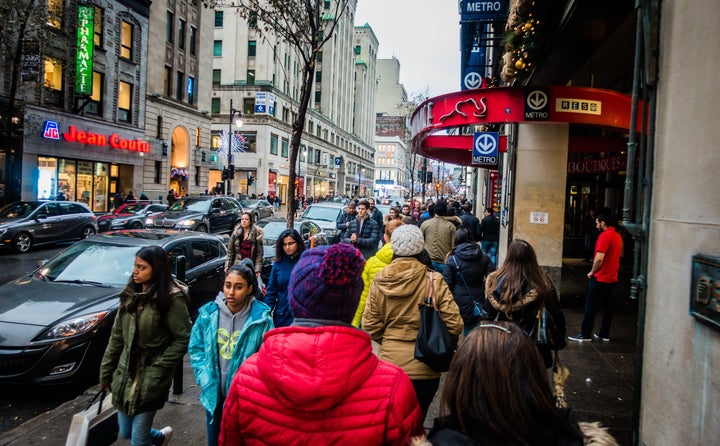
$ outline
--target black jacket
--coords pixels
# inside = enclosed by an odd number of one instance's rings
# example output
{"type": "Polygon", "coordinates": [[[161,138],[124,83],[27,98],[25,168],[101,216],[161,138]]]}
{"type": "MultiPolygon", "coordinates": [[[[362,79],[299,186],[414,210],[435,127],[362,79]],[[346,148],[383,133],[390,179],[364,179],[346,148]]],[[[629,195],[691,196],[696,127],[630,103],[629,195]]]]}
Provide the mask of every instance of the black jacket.
{"type": "Polygon", "coordinates": [[[457,304],[466,327],[471,328],[479,322],[479,317],[473,315],[474,300],[481,304],[485,301],[484,291],[486,275],[496,270],[488,255],[484,254],[477,242],[467,242],[454,247],[446,261],[443,276],[450,289],[457,304]]]}
{"type": "Polygon", "coordinates": [[[460,216],[462,223],[462,227],[467,230],[475,241],[480,241],[482,233],[481,234],[480,222],[476,216],[470,213],[466,212],[460,216]]]}
{"type": "Polygon", "coordinates": [[[499,220],[493,215],[489,215],[484,217],[480,223],[482,235],[481,237],[481,241],[499,241],[499,233],[500,227],[499,220]]]}
{"type": "Polygon", "coordinates": [[[360,250],[366,260],[374,255],[378,251],[380,236],[380,229],[376,221],[369,217],[366,218],[362,227],[361,231],[358,231],[360,223],[358,217],[351,220],[350,225],[343,235],[342,241],[345,243],[352,244],[350,238],[354,233],[357,234],[357,240],[353,246],[360,250]]]}

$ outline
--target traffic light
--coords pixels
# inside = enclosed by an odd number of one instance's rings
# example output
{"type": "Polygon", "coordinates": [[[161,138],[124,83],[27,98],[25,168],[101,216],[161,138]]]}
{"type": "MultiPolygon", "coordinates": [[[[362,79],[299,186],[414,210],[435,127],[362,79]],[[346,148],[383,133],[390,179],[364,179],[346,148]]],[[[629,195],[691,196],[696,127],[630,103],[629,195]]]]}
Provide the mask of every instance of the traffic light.
{"type": "Polygon", "coordinates": [[[441,187],[441,184],[440,183],[436,183],[436,185],[435,186],[437,191],[440,191],[441,187]]]}
{"type": "Polygon", "coordinates": [[[247,182],[248,186],[253,185],[255,178],[252,174],[249,174],[247,180],[247,182]]]}
{"type": "Polygon", "coordinates": [[[234,164],[230,164],[229,167],[229,179],[234,179],[235,177],[235,168],[234,164]]]}
{"type": "Polygon", "coordinates": [[[432,172],[428,171],[427,173],[426,171],[426,183],[432,183],[433,179],[433,175],[432,172]]]}
{"type": "Polygon", "coordinates": [[[229,178],[229,173],[228,169],[223,169],[221,175],[221,180],[224,181],[228,180],[229,178]]]}

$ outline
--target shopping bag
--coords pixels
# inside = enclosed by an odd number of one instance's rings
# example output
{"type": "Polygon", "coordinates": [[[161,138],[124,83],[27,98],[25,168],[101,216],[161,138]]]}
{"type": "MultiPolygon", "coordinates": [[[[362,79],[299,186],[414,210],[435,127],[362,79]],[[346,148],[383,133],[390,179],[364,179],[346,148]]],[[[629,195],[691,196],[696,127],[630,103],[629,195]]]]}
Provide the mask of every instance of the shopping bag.
{"type": "Polygon", "coordinates": [[[102,390],[92,398],[90,402],[88,408],[74,415],[72,419],[66,442],[66,446],[102,446],[111,445],[117,440],[119,429],[116,410],[112,405],[112,393],[102,390]],[[99,395],[99,401],[96,401],[99,395]]]}
{"type": "Polygon", "coordinates": [[[432,273],[429,280],[429,287],[428,296],[423,303],[418,304],[420,313],[420,325],[416,341],[414,353],[414,358],[424,363],[439,372],[447,372],[457,347],[457,337],[450,334],[439,312],[435,307],[435,303],[432,282],[432,273]]]}

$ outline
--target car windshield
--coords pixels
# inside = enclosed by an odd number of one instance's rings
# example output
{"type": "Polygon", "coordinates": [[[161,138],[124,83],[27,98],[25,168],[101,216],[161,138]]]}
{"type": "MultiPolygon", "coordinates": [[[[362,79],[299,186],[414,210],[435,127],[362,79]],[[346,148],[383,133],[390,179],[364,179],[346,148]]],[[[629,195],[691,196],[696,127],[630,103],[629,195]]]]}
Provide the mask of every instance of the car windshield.
{"type": "Polygon", "coordinates": [[[205,213],[209,211],[211,200],[204,200],[189,198],[181,198],[172,205],[168,210],[175,211],[182,211],[187,210],[205,213]]]}
{"type": "Polygon", "coordinates": [[[246,199],[248,200],[241,200],[240,202],[243,207],[251,207],[257,204],[258,202],[258,200],[246,199]]]}
{"type": "Polygon", "coordinates": [[[142,211],[146,206],[147,205],[141,204],[129,204],[122,207],[118,208],[117,213],[129,213],[136,214],[142,211]]]}
{"type": "Polygon", "coordinates": [[[35,274],[35,278],[48,281],[96,281],[101,280],[103,284],[109,285],[120,286],[126,285],[131,276],[135,255],[140,247],[98,243],[91,240],[85,240],[75,244],[47,262],[35,274]]]}
{"type": "Polygon", "coordinates": [[[9,219],[24,218],[30,215],[33,211],[39,207],[40,203],[30,202],[15,202],[17,203],[12,203],[0,208],[0,218],[9,219]]]}
{"type": "Polygon", "coordinates": [[[309,206],[302,215],[302,218],[318,220],[331,221],[333,222],[337,220],[338,215],[340,214],[341,210],[340,208],[320,206],[309,206]]]}
{"type": "Polygon", "coordinates": [[[277,239],[282,232],[287,229],[287,225],[285,221],[271,221],[260,220],[256,224],[263,229],[263,235],[264,239],[277,239]]]}

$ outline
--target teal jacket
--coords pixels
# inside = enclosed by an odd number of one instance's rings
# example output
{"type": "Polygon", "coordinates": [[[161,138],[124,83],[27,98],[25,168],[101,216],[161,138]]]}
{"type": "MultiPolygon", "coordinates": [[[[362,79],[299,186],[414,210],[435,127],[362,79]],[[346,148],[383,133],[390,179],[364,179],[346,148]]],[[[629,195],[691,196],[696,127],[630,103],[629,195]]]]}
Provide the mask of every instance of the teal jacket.
{"type": "MultiPolygon", "coordinates": [[[[220,376],[217,338],[219,315],[218,304],[214,301],[204,305],[199,309],[198,316],[192,329],[188,350],[190,357],[190,362],[198,385],[201,389],[200,402],[209,413],[213,414],[217,406],[220,393],[220,376]]],[[[241,332],[231,358],[228,370],[234,371],[227,374],[222,394],[226,395],[236,371],[249,356],[257,352],[262,344],[265,333],[274,328],[270,308],[264,303],[254,299],[247,320],[241,332]]]]}
{"type": "Polygon", "coordinates": [[[164,317],[157,308],[155,295],[134,291],[127,286],[120,296],[121,309],[126,306],[137,307],[133,312],[119,310],[114,322],[110,338],[101,364],[100,383],[111,383],[113,405],[131,416],[162,408],[167,399],[176,366],[181,363],[187,348],[191,327],[191,323],[185,299],[187,287],[176,280],[170,292],[171,304],[164,317]]]}

